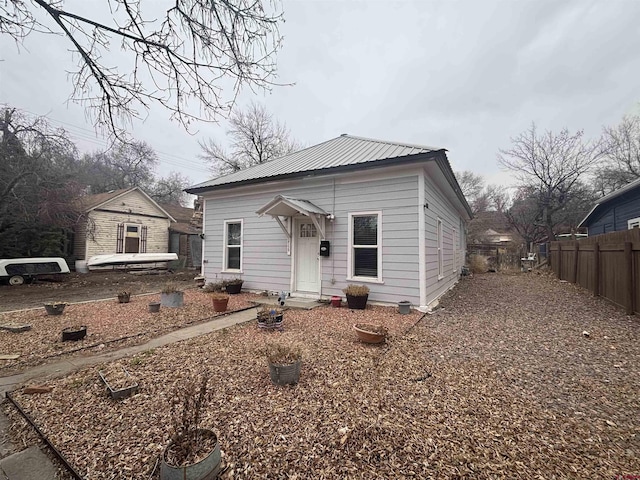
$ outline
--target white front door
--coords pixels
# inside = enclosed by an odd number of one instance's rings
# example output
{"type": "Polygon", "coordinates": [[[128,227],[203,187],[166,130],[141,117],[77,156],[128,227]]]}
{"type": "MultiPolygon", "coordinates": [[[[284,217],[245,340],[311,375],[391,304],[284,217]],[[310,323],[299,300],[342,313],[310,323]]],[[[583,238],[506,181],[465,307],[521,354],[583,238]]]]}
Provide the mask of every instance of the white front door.
{"type": "Polygon", "coordinates": [[[295,232],[296,237],[295,264],[295,290],[301,292],[309,292],[320,293],[319,264],[319,235],[315,226],[311,220],[307,219],[297,219],[295,223],[296,227],[295,232]]]}

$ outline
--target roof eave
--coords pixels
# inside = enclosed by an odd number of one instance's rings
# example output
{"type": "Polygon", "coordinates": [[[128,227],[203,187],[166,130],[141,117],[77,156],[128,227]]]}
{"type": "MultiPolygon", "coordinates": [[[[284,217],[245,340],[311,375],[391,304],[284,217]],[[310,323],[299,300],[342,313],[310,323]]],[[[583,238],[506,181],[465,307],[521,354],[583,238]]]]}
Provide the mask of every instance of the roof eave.
{"type": "Polygon", "coordinates": [[[330,175],[338,173],[346,173],[354,171],[407,164],[417,161],[437,159],[439,155],[444,155],[445,149],[438,150],[405,156],[378,160],[350,165],[345,165],[314,170],[308,170],[267,177],[246,180],[218,185],[188,188],[184,190],[186,193],[197,195],[208,192],[229,189],[244,186],[305,177],[312,176],[330,175]]]}

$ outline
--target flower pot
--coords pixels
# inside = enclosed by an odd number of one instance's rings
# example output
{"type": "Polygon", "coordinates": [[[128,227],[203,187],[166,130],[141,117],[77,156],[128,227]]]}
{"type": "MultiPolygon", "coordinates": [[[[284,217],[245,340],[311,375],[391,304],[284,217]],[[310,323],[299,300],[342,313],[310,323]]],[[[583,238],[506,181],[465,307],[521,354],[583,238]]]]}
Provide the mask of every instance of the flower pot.
{"type": "Polygon", "coordinates": [[[129,303],[130,299],[130,294],[118,294],[117,296],[119,304],[120,303],[129,303]]]}
{"type": "Polygon", "coordinates": [[[386,329],[380,326],[367,324],[357,324],[353,326],[359,340],[365,343],[369,343],[374,344],[383,343],[386,339],[387,334],[386,329]]]}
{"type": "Polygon", "coordinates": [[[161,305],[163,306],[175,308],[183,306],[184,302],[184,296],[182,290],[177,292],[165,293],[161,293],[161,305]]]}
{"type": "Polygon", "coordinates": [[[404,300],[406,301],[402,301],[398,302],[398,310],[400,314],[409,314],[411,311],[411,302],[404,300]]]}
{"type": "Polygon", "coordinates": [[[44,305],[47,315],[61,315],[65,309],[66,305],[65,303],[45,303],[44,305]]]}
{"type": "Polygon", "coordinates": [[[75,341],[83,339],[86,335],[87,331],[87,326],[81,326],[79,327],[67,327],[62,330],[62,341],[75,341]]]}
{"type": "Polygon", "coordinates": [[[231,294],[237,294],[241,293],[242,285],[242,283],[237,283],[235,284],[226,284],[225,289],[226,293],[231,294]]]}
{"type": "Polygon", "coordinates": [[[274,329],[281,329],[283,322],[283,315],[282,313],[275,315],[264,314],[258,313],[257,317],[258,323],[258,327],[265,330],[274,329]]]}
{"type": "Polygon", "coordinates": [[[111,375],[111,383],[109,379],[110,374],[102,371],[98,371],[100,378],[106,386],[111,398],[117,400],[129,397],[130,396],[137,392],[139,384],[135,382],[127,370],[122,366],[122,373],[118,372],[115,376],[115,382],[113,376],[113,372],[111,375]]]}
{"type": "Polygon", "coordinates": [[[151,302],[150,304],[149,302],[148,308],[149,312],[154,313],[156,313],[160,311],[160,306],[161,306],[160,302],[151,302]]]}
{"type": "Polygon", "coordinates": [[[354,296],[347,294],[346,296],[349,309],[366,309],[367,299],[368,301],[368,295],[360,296],[354,296]]]}
{"type": "Polygon", "coordinates": [[[213,307],[215,312],[223,312],[227,310],[227,309],[229,298],[227,297],[228,298],[216,299],[215,298],[211,301],[213,302],[213,307]]]}
{"type": "Polygon", "coordinates": [[[160,480],[213,480],[217,478],[221,467],[221,453],[217,437],[213,431],[199,428],[198,432],[202,435],[207,435],[211,438],[215,439],[215,445],[211,452],[204,458],[198,462],[182,466],[175,466],[168,463],[167,455],[173,444],[173,442],[168,445],[163,452],[160,467],[160,480]]]}
{"type": "Polygon", "coordinates": [[[338,308],[341,307],[342,299],[340,296],[332,296],[331,299],[331,303],[332,307],[338,308]]]}
{"type": "Polygon", "coordinates": [[[269,364],[270,374],[271,381],[275,384],[283,386],[284,385],[297,384],[299,380],[301,365],[302,362],[299,359],[296,363],[281,365],[273,364],[269,364]]]}

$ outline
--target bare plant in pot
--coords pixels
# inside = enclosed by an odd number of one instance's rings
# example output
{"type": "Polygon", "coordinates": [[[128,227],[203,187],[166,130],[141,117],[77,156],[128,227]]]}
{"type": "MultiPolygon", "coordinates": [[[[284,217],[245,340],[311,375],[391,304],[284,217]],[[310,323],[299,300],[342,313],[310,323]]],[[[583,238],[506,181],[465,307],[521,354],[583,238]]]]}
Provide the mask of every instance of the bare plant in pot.
{"type": "Polygon", "coordinates": [[[365,309],[367,304],[368,296],[370,290],[366,285],[361,285],[349,284],[343,291],[346,296],[348,307],[351,309],[365,309]]]}
{"type": "Polygon", "coordinates": [[[130,302],[131,292],[127,291],[121,291],[117,293],[118,302],[121,303],[128,303],[130,302]]]}
{"type": "Polygon", "coordinates": [[[226,280],[224,281],[225,287],[226,292],[229,294],[237,294],[241,293],[241,291],[243,283],[243,279],[239,278],[231,278],[233,279],[226,280]]]}
{"type": "Polygon", "coordinates": [[[184,303],[184,298],[183,293],[176,284],[171,283],[166,285],[161,292],[161,305],[168,307],[182,307],[184,303]]]}
{"type": "Polygon", "coordinates": [[[160,480],[189,480],[216,479],[221,467],[221,453],[217,436],[214,431],[201,426],[204,414],[211,399],[210,392],[208,388],[208,375],[204,374],[200,379],[192,378],[174,389],[170,398],[171,425],[173,432],[172,438],[161,457],[160,480]]]}
{"type": "Polygon", "coordinates": [[[274,305],[270,305],[264,304],[261,308],[257,313],[258,327],[264,329],[281,329],[283,321],[283,309],[274,305]]]}
{"type": "Polygon", "coordinates": [[[267,358],[269,366],[271,380],[274,384],[281,385],[297,384],[299,380],[302,360],[301,348],[292,346],[280,344],[268,344],[265,349],[265,354],[267,358]]]}
{"type": "Polygon", "coordinates": [[[47,315],[61,315],[63,312],[67,304],[66,302],[56,301],[44,303],[44,307],[47,315]]]}
{"type": "Polygon", "coordinates": [[[211,296],[214,309],[215,312],[223,312],[227,310],[229,298],[230,298],[228,294],[220,292],[211,293],[211,296]]]}

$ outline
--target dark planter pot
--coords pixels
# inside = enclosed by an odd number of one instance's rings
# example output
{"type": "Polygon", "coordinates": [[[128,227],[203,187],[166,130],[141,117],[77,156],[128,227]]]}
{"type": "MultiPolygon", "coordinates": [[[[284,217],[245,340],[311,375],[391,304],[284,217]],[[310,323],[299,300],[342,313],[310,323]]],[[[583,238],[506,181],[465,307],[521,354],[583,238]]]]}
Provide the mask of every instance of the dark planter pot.
{"type": "Polygon", "coordinates": [[[184,466],[175,466],[167,463],[167,452],[171,447],[172,443],[164,450],[160,466],[160,480],[213,480],[217,478],[221,467],[221,453],[218,440],[214,432],[209,430],[200,429],[199,432],[215,437],[215,447],[205,458],[198,462],[184,466]]]}
{"type": "Polygon", "coordinates": [[[154,313],[156,313],[160,311],[160,306],[161,306],[160,302],[150,302],[148,306],[149,312],[154,313]]]}
{"type": "Polygon", "coordinates": [[[177,308],[178,307],[182,307],[184,303],[184,296],[182,291],[178,291],[180,292],[161,293],[161,305],[167,307],[177,308]]]}
{"type": "Polygon", "coordinates": [[[358,324],[353,326],[358,338],[361,342],[367,343],[376,344],[385,342],[386,338],[386,333],[380,333],[376,332],[378,326],[363,324],[358,324]]]}
{"type": "Polygon", "coordinates": [[[411,302],[407,301],[402,301],[398,302],[398,310],[400,314],[409,314],[411,311],[411,302]]]}
{"type": "Polygon", "coordinates": [[[106,386],[110,396],[113,400],[118,400],[126,398],[132,395],[137,392],[139,386],[137,382],[134,381],[128,371],[123,367],[122,368],[123,372],[129,381],[129,385],[125,387],[119,388],[114,388],[109,382],[108,376],[101,371],[98,372],[101,379],[106,386]]]}
{"type": "Polygon", "coordinates": [[[331,303],[332,307],[338,308],[341,307],[342,299],[340,296],[332,296],[331,299],[331,303]]]}
{"type": "Polygon", "coordinates": [[[367,299],[368,301],[368,295],[362,296],[353,296],[348,294],[346,295],[348,307],[351,309],[366,309],[367,299]]]}
{"type": "Polygon", "coordinates": [[[62,341],[77,341],[82,339],[86,336],[87,332],[87,326],[82,326],[78,328],[72,327],[68,327],[62,330],[62,341]]]}
{"type": "Polygon", "coordinates": [[[214,311],[217,312],[224,312],[227,310],[229,298],[226,298],[222,299],[212,299],[214,311]]]}
{"type": "Polygon", "coordinates": [[[258,327],[262,329],[268,330],[275,329],[282,329],[283,319],[283,314],[279,314],[274,316],[266,315],[262,315],[258,314],[257,318],[258,322],[258,327]]]}
{"type": "Polygon", "coordinates": [[[283,365],[271,364],[269,365],[271,381],[277,385],[286,385],[297,384],[299,380],[301,367],[301,362],[300,360],[292,364],[283,365]]]}
{"type": "Polygon", "coordinates": [[[44,304],[44,305],[47,315],[61,315],[63,312],[66,306],[66,304],[44,304]]]}
{"type": "Polygon", "coordinates": [[[241,293],[242,285],[242,283],[238,283],[236,284],[227,284],[225,288],[226,292],[229,294],[237,294],[241,293]]]}
{"type": "Polygon", "coordinates": [[[130,301],[130,294],[118,294],[117,296],[119,304],[120,303],[129,303],[130,301]]]}

